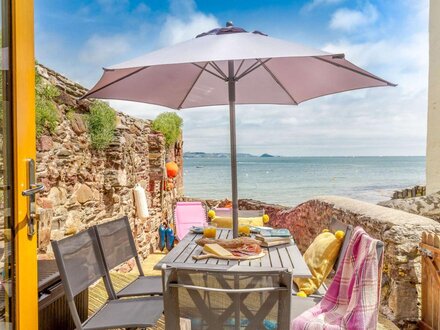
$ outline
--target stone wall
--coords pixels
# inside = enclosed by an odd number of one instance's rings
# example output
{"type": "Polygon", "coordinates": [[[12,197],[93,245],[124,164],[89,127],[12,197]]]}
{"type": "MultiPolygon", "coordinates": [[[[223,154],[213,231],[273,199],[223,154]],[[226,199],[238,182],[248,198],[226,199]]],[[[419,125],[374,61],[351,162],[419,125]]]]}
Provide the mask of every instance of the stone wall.
{"type": "Polygon", "coordinates": [[[380,205],[386,207],[400,210],[414,214],[421,215],[435,220],[440,223],[440,193],[436,193],[425,196],[417,197],[413,198],[399,199],[394,199],[378,203],[380,205]]]}
{"type": "Polygon", "coordinates": [[[381,240],[385,243],[385,251],[382,286],[381,312],[401,328],[416,328],[420,310],[420,287],[421,275],[420,256],[418,250],[421,234],[424,230],[440,233],[440,224],[433,220],[428,218],[343,197],[330,196],[313,199],[293,208],[288,208],[276,205],[272,205],[250,200],[241,200],[238,205],[242,209],[259,209],[264,208],[270,217],[270,226],[289,228],[303,253],[313,240],[324,228],[328,227],[330,219],[334,217],[345,223],[363,227],[371,236],[381,240]]]}
{"type": "Polygon", "coordinates": [[[181,153],[182,141],[177,142],[175,148],[166,151],[163,135],[151,130],[151,121],[138,119],[117,112],[117,125],[114,139],[108,147],[100,151],[92,148],[89,135],[87,131],[86,116],[89,110],[90,100],[77,100],[86,90],[68,79],[40,65],[36,68],[46,83],[51,83],[59,88],[60,94],[55,101],[59,114],[59,124],[53,133],[46,133],[37,139],[37,180],[45,185],[45,191],[38,195],[37,204],[39,208],[39,248],[40,258],[53,257],[49,241],[53,239],[57,240],[99,223],[125,215],[129,217],[141,256],[146,257],[156,246],[158,225],[171,217],[174,200],[183,192],[182,179],[176,177],[174,187],[168,191],[164,189],[166,159],[175,160],[178,164],[182,164],[181,153]],[[151,217],[143,221],[136,217],[133,196],[133,186],[138,183],[146,190],[151,217]]]}

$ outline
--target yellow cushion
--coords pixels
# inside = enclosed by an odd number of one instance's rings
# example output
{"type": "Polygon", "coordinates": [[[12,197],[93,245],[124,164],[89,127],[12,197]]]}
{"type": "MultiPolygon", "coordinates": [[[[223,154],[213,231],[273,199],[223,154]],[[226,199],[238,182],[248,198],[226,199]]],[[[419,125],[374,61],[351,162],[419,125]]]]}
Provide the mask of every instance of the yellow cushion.
{"type": "Polygon", "coordinates": [[[300,292],[302,291],[307,295],[313,294],[321,285],[330,273],[338,256],[343,240],[342,238],[336,238],[335,234],[327,231],[319,234],[308,248],[304,254],[303,257],[311,272],[313,277],[311,278],[294,278],[293,280],[296,284],[300,292]]]}
{"type": "MultiPolygon", "coordinates": [[[[260,217],[253,217],[245,218],[239,217],[238,222],[239,220],[239,225],[259,226],[263,226],[264,225],[262,216],[258,216],[260,217]]],[[[232,228],[232,218],[230,217],[215,217],[211,222],[217,225],[217,227],[224,228],[232,228]]]]}

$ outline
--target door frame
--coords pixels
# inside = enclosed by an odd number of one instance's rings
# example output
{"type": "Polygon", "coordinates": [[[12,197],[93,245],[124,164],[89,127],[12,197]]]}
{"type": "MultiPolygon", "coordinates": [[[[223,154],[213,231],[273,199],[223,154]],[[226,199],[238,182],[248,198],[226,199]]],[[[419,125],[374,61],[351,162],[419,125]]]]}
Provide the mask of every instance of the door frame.
{"type": "Polygon", "coordinates": [[[27,234],[27,197],[22,196],[22,191],[28,188],[27,167],[27,159],[36,159],[35,98],[35,69],[34,46],[34,5],[33,0],[11,0],[11,28],[12,32],[11,41],[12,52],[10,52],[12,73],[12,129],[13,143],[14,227],[15,281],[14,297],[15,307],[14,329],[21,330],[32,330],[38,328],[38,288],[37,265],[37,233],[30,238],[27,234]]]}

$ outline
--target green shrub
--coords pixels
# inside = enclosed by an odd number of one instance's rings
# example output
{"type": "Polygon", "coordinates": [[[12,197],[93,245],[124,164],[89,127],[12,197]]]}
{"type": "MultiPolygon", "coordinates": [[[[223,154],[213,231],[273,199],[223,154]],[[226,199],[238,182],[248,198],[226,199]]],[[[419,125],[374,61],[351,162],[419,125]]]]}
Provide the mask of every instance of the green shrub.
{"type": "Polygon", "coordinates": [[[87,118],[89,134],[90,134],[92,147],[96,149],[104,149],[110,144],[114,137],[116,125],[116,114],[114,110],[107,104],[103,102],[99,101],[94,101],[90,107],[90,113],[87,118]]]}
{"type": "Polygon", "coordinates": [[[177,140],[179,136],[181,127],[183,122],[182,118],[177,115],[176,113],[172,112],[163,113],[156,117],[152,124],[152,129],[160,132],[164,135],[165,139],[166,146],[169,147],[174,144],[177,140]]]}
{"type": "Polygon", "coordinates": [[[54,100],[60,93],[58,89],[54,86],[49,84],[44,84],[39,74],[36,71],[36,98],[35,102],[36,110],[36,127],[37,137],[41,136],[46,130],[50,133],[53,133],[55,129],[59,122],[59,114],[54,100]]]}

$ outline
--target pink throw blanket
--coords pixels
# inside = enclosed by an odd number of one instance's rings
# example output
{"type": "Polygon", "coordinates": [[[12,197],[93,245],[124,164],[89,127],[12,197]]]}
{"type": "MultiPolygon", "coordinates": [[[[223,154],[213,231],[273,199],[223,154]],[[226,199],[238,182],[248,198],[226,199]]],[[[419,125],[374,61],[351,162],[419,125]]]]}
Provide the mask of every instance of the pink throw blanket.
{"type": "Polygon", "coordinates": [[[292,321],[291,330],[316,329],[324,329],[328,330],[341,329],[359,330],[364,329],[376,329],[377,325],[380,296],[382,259],[378,257],[376,248],[379,241],[372,238],[360,227],[356,227],[341,265],[321,302],[312,308],[306,311],[292,321]]]}

